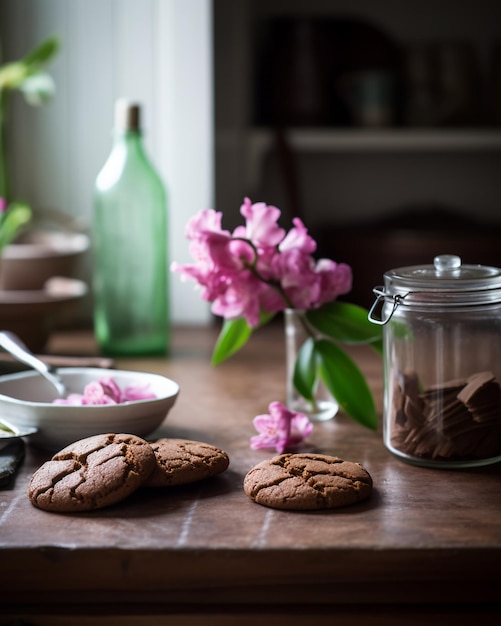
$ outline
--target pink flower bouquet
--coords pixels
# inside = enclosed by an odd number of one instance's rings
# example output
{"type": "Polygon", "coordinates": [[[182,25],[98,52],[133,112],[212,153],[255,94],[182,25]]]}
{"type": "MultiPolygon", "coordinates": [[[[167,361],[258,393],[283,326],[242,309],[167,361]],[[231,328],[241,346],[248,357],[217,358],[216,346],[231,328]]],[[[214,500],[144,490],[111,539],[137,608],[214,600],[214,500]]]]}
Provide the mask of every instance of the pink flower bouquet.
{"type": "Polygon", "coordinates": [[[311,400],[319,376],[345,412],[358,422],[375,429],[377,425],[377,416],[372,395],[360,370],[339,344],[369,343],[376,349],[381,350],[381,329],[367,320],[367,311],[361,307],[337,300],[338,296],[349,293],[352,283],[352,272],[348,265],[325,259],[314,260],[316,245],[300,218],[293,219],[293,227],[287,232],[278,224],[280,209],[263,203],[252,204],[247,197],[240,209],[246,223],[231,232],[222,229],[222,213],[203,209],[188,222],[186,230],[194,263],[183,265],[172,263],[172,270],[178,272],[185,278],[195,280],[201,288],[202,298],[212,303],[212,313],[225,318],[211,361],[217,365],[232,355],[246,343],[255,328],[268,322],[278,313],[288,309],[300,310],[302,322],[309,336],[298,356],[294,372],[294,386],[303,397],[311,400]]]}

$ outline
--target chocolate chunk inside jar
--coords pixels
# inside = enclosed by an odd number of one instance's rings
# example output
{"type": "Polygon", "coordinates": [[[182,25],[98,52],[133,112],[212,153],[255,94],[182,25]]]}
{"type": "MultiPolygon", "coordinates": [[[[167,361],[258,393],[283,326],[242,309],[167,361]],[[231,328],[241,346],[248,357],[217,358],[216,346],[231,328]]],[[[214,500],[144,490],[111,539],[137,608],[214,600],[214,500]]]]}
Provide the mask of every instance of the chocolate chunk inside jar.
{"type": "Polygon", "coordinates": [[[370,313],[370,320],[384,326],[384,374],[385,380],[383,427],[384,444],[394,455],[413,464],[432,467],[460,468],[484,465],[501,461],[501,269],[483,265],[463,265],[459,257],[443,255],[435,258],[433,265],[407,267],[388,271],[384,276],[384,287],[375,288],[377,299],[370,313]],[[381,316],[376,317],[376,308],[381,316]]]}

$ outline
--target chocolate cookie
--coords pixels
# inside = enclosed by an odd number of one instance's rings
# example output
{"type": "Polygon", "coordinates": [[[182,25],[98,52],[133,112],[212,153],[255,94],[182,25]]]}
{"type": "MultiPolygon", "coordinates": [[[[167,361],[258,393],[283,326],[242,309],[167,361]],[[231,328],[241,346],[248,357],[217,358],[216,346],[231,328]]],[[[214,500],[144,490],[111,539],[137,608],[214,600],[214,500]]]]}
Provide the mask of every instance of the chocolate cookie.
{"type": "Polygon", "coordinates": [[[160,487],[180,485],[194,482],[214,476],[226,470],[229,464],[228,455],[222,450],[212,445],[196,441],[166,438],[162,438],[150,444],[156,458],[156,467],[145,483],[146,487],[160,487]]]}
{"type": "Polygon", "coordinates": [[[75,512],[99,509],[117,503],[128,496],[144,483],[155,467],[155,456],[149,444],[137,436],[125,434],[101,434],[77,441],[57,453],[37,470],[32,477],[28,489],[28,495],[33,505],[41,509],[56,512],[75,512]]]}
{"type": "Polygon", "coordinates": [[[283,454],[262,462],[249,471],[244,480],[244,491],[255,502],[272,508],[294,510],[313,510],[334,508],[346,506],[368,498],[372,490],[372,479],[368,472],[359,464],[354,462],[344,461],[337,457],[312,453],[297,453],[295,454],[283,454]]]}

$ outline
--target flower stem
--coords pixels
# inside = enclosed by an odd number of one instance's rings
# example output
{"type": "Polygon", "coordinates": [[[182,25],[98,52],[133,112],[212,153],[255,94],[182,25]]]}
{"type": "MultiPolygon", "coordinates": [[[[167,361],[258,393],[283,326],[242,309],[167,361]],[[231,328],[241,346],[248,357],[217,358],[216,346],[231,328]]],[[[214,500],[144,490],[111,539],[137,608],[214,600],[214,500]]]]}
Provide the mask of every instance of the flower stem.
{"type": "Polygon", "coordinates": [[[258,252],[257,248],[251,240],[241,237],[234,237],[232,240],[242,241],[248,244],[252,249],[254,257],[251,263],[249,263],[244,260],[243,261],[244,266],[260,281],[274,288],[278,291],[287,307],[293,309],[295,308],[292,302],[282,287],[279,281],[272,279],[268,279],[261,275],[257,268],[258,252]]]}
{"type": "MultiPolygon", "coordinates": [[[[272,287],[278,291],[285,304],[287,309],[295,310],[298,318],[307,336],[314,340],[317,336],[305,316],[305,312],[302,310],[297,310],[288,295],[283,288],[279,281],[265,278],[257,269],[258,251],[254,243],[246,238],[236,237],[232,240],[239,240],[248,244],[253,251],[254,257],[251,263],[244,260],[243,261],[244,266],[260,281],[272,287]]],[[[312,407],[314,412],[318,412],[318,404],[313,394],[312,401],[312,407]]],[[[315,381],[318,375],[316,371],[315,376],[315,381]]]]}
{"type": "MultiPolygon", "coordinates": [[[[316,334],[314,330],[311,326],[306,318],[306,314],[304,310],[293,309],[296,316],[304,331],[307,336],[313,340],[317,339],[316,338],[316,334]]],[[[312,394],[311,403],[312,409],[315,414],[320,410],[316,399],[314,394],[312,394]]],[[[315,370],[315,385],[317,384],[318,374],[315,370]]]]}

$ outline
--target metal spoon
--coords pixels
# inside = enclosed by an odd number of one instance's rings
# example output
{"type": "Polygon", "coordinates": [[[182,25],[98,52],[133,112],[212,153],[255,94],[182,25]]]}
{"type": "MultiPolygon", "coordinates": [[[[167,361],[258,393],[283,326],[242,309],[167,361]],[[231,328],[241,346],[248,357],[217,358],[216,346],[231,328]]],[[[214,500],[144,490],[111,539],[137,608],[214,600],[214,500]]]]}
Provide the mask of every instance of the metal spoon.
{"type": "Polygon", "coordinates": [[[56,368],[47,364],[38,358],[31,352],[17,335],[9,331],[0,331],[0,347],[1,347],[19,361],[31,367],[37,371],[49,381],[56,389],[60,397],[66,396],[66,387],[57,374],[56,368]]]}

